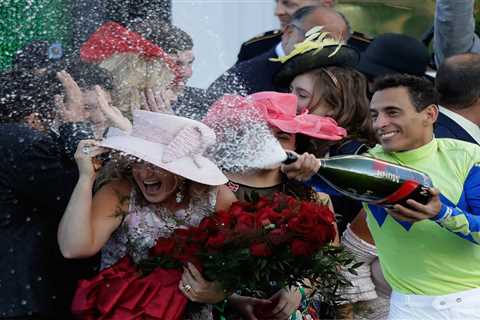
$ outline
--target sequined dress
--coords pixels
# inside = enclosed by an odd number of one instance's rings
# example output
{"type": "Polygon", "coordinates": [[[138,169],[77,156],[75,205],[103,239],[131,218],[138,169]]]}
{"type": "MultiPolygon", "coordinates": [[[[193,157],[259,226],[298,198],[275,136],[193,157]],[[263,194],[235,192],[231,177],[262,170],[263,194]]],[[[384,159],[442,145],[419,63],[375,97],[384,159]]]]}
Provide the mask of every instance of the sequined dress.
{"type": "MultiPolygon", "coordinates": [[[[148,256],[149,249],[154,246],[156,240],[160,237],[168,237],[174,229],[184,227],[197,226],[204,217],[210,215],[214,212],[216,201],[216,189],[212,188],[202,193],[193,196],[187,208],[178,210],[174,213],[165,208],[154,205],[140,205],[139,192],[134,189],[130,195],[129,210],[127,214],[118,229],[114,232],[109,240],[102,250],[101,265],[102,270],[112,265],[127,254],[131,256],[136,263],[148,256]]],[[[188,305],[185,320],[202,320],[212,319],[211,305],[188,305]]]]}

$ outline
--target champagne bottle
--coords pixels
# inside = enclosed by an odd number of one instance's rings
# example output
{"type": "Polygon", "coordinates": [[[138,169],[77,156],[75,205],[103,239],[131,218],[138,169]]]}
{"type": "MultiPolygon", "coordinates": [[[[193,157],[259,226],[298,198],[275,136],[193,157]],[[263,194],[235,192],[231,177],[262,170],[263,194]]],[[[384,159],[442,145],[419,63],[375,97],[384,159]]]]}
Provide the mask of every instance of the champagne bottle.
{"type": "MultiPolygon", "coordinates": [[[[431,195],[428,189],[432,186],[432,182],[428,175],[416,170],[388,162],[363,156],[355,155],[347,155],[321,159],[321,166],[317,174],[325,183],[338,192],[344,195],[357,200],[387,207],[391,207],[395,204],[400,204],[408,207],[405,200],[412,199],[420,203],[425,204],[430,200],[431,195]]],[[[296,157],[293,153],[288,153],[287,160],[283,163],[287,164],[296,161],[296,157]]]]}

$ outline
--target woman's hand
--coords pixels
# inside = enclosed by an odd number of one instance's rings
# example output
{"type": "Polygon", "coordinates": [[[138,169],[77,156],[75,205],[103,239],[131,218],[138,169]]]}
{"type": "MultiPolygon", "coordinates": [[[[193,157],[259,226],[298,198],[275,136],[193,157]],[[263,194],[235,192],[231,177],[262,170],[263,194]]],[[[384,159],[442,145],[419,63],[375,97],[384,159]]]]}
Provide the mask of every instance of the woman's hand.
{"type": "Polygon", "coordinates": [[[148,111],[154,112],[171,113],[171,108],[169,99],[165,89],[147,88],[141,93],[144,101],[145,109],[148,111]]]}
{"type": "Polygon", "coordinates": [[[181,281],[179,283],[179,288],[190,301],[202,303],[213,304],[220,302],[225,299],[227,295],[217,282],[210,282],[204,279],[201,274],[196,267],[192,263],[188,263],[184,270],[181,281]]]}
{"type": "Polygon", "coordinates": [[[294,162],[290,164],[281,166],[281,171],[286,174],[289,179],[295,179],[302,182],[309,180],[315,173],[317,173],[320,168],[320,162],[314,155],[307,153],[298,156],[298,159],[294,162]]]}
{"type": "Polygon", "coordinates": [[[264,315],[264,319],[281,320],[287,320],[299,307],[301,302],[302,296],[298,288],[293,287],[289,289],[282,289],[269,298],[270,301],[276,302],[275,307],[271,311],[264,315]]]}
{"type": "Polygon", "coordinates": [[[132,126],[131,122],[125,117],[123,115],[119,109],[111,105],[108,100],[105,92],[99,85],[95,86],[95,91],[99,107],[107,119],[111,122],[113,126],[127,132],[131,130],[132,126]]]}
{"type": "Polygon", "coordinates": [[[228,298],[228,303],[236,310],[247,320],[261,320],[254,314],[255,308],[262,307],[267,307],[273,303],[269,300],[261,299],[243,296],[238,295],[234,294],[228,298]]]}
{"type": "Polygon", "coordinates": [[[95,140],[82,140],[78,145],[77,149],[74,156],[79,170],[79,176],[86,176],[91,178],[95,177],[96,173],[102,165],[100,161],[95,159],[95,157],[107,151],[108,150],[99,146],[99,142],[95,140]]]}

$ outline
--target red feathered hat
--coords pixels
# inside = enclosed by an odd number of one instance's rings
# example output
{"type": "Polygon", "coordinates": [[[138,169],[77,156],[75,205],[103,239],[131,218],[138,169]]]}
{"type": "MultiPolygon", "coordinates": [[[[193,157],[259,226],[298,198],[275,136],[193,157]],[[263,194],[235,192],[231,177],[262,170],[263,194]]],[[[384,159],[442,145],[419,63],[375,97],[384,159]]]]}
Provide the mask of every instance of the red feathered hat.
{"type": "Polygon", "coordinates": [[[87,41],[80,47],[80,54],[81,60],[90,63],[97,63],[102,61],[116,53],[134,53],[139,54],[147,58],[160,58],[169,68],[175,74],[175,83],[181,79],[180,71],[173,60],[163,49],[142,37],[140,34],[129,30],[116,22],[110,21],[105,23],[91,35],[87,41]]]}

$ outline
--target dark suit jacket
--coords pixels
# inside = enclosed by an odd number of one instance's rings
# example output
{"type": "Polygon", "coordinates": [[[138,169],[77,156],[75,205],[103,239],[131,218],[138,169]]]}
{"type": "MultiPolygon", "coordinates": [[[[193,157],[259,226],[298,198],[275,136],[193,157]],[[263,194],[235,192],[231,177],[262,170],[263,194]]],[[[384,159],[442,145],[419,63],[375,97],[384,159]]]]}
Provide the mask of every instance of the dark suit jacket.
{"type": "Polygon", "coordinates": [[[266,52],[275,47],[281,40],[282,34],[282,30],[272,30],[268,31],[261,35],[253,38],[243,43],[238,54],[238,58],[237,63],[249,60],[266,52]]]}
{"type": "Polygon", "coordinates": [[[287,91],[288,88],[282,88],[274,85],[273,80],[276,73],[281,69],[282,65],[280,62],[273,62],[268,59],[273,58],[277,58],[274,47],[261,55],[247,61],[242,62],[233,66],[213,82],[207,90],[207,94],[210,105],[217,99],[225,94],[236,94],[244,96],[262,91],[287,91]]]}
{"type": "Polygon", "coordinates": [[[447,116],[441,112],[440,112],[434,128],[434,133],[436,138],[451,138],[473,143],[478,144],[469,133],[462,127],[457,123],[447,116]]]}
{"type": "MultiPolygon", "coordinates": [[[[24,124],[0,124],[0,265],[0,314],[4,317],[13,317],[26,318],[30,315],[50,319],[71,319],[69,312],[74,289],[79,278],[89,276],[88,272],[82,273],[83,262],[76,260],[67,260],[62,257],[57,244],[57,228],[78,177],[77,167],[73,159],[68,157],[62,141],[74,141],[60,139],[56,136],[36,131],[25,125],[24,124]]],[[[77,139],[92,138],[92,134],[81,129],[73,134],[77,139]]]]}
{"type": "MultiPolygon", "coordinates": [[[[251,59],[275,47],[281,40],[282,32],[279,30],[273,30],[267,32],[260,36],[251,39],[243,43],[238,54],[238,58],[237,63],[251,59]]],[[[360,53],[366,50],[366,49],[373,39],[368,37],[364,34],[359,32],[354,31],[350,38],[348,39],[347,44],[352,47],[356,49],[360,53]]]]}

